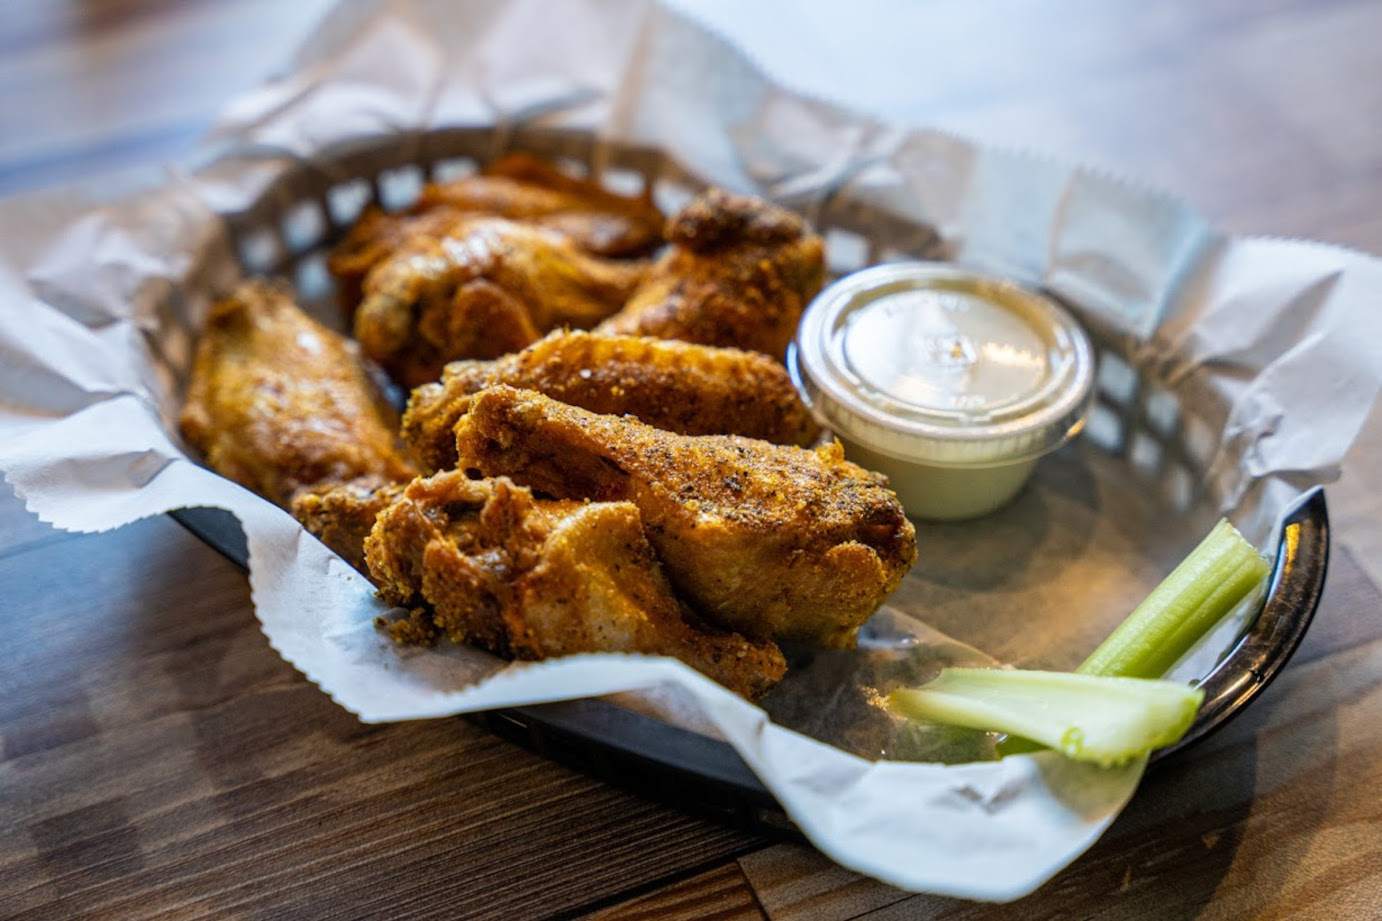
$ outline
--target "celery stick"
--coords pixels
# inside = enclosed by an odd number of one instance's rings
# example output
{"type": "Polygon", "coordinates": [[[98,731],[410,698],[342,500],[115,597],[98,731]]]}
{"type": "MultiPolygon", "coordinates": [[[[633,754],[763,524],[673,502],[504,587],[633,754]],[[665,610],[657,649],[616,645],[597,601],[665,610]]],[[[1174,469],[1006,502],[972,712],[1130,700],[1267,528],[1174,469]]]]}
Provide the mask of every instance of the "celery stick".
{"type": "Polygon", "coordinates": [[[1203,694],[1173,683],[1148,681],[1164,674],[1213,627],[1261,584],[1270,569],[1263,557],[1226,520],[1221,520],[1191,553],[1077,669],[1078,677],[1053,673],[989,670],[990,683],[955,678],[956,669],[945,669],[939,678],[919,689],[894,692],[893,704],[905,714],[942,723],[1010,734],[997,746],[1000,756],[1033,752],[1045,744],[1078,759],[1072,748],[1097,752],[1086,759],[1099,761],[1113,752],[1138,754],[1176,742],[1189,727],[1203,694]],[[1167,710],[1168,687],[1196,697],[1186,719],[1179,710],[1167,710]],[[1129,744],[1089,746],[1089,731],[1081,719],[1092,719],[1100,737],[1129,744]],[[1121,714],[1131,721],[1121,739],[1103,721],[1121,714]],[[1080,684],[1090,680],[1129,682],[1117,693],[1101,684],[1080,684]],[[1135,738],[1156,740],[1139,749],[1129,745],[1135,738]],[[1071,678],[1075,683],[1053,683],[1053,678],[1071,678]],[[1139,694],[1147,695],[1141,705],[1135,702],[1139,694]]]}
{"type": "Polygon", "coordinates": [[[947,668],[934,680],[920,688],[895,690],[889,699],[892,707],[906,716],[942,724],[1015,734],[1057,750],[1071,758],[1107,766],[1122,763],[1178,740],[1190,726],[1203,699],[1203,691],[1173,682],[1050,672],[995,669],[947,668]]]}
{"type": "Polygon", "coordinates": [[[1262,582],[1269,570],[1267,563],[1227,520],[1221,520],[1180,565],[1131,613],[1077,669],[1080,674],[1137,678],[1158,678],[1167,672],[1188,650],[1262,582]]]}

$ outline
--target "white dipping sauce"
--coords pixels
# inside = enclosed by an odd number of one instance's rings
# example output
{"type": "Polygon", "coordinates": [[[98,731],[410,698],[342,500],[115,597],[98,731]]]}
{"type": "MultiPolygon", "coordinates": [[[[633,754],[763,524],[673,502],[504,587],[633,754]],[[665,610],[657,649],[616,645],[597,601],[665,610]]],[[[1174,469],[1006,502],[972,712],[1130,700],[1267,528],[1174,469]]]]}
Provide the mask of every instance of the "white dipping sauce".
{"type": "Polygon", "coordinates": [[[952,519],[974,517],[999,508],[1019,492],[1040,457],[1066,442],[1082,428],[1092,394],[1093,356],[1087,337],[1069,314],[1045,298],[1005,281],[969,273],[946,264],[910,263],[879,266],[845,277],[824,290],[806,310],[788,365],[812,411],[839,436],[850,459],[887,475],[909,512],[919,518],[952,519]]]}

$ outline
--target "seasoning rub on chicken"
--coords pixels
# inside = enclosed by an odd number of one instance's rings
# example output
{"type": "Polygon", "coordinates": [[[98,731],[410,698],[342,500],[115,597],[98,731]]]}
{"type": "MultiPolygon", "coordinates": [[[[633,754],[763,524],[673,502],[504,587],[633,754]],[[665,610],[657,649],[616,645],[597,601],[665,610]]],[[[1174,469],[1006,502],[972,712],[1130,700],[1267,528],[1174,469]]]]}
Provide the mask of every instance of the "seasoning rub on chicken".
{"type": "Polygon", "coordinates": [[[370,573],[387,603],[413,608],[413,617],[394,625],[398,638],[427,641],[437,631],[456,642],[475,644],[509,658],[536,659],[592,652],[622,652],[674,656],[743,696],[756,697],[783,677],[786,662],[773,642],[754,642],[734,633],[705,626],[673,592],[644,531],[638,508],[630,503],[535,499],[530,491],[503,479],[472,480],[455,470],[413,482],[381,512],[365,546],[370,573]]]}
{"type": "Polygon", "coordinates": [[[356,345],[315,321],[298,308],[286,286],[262,281],[248,281],[211,309],[195,356],[187,398],[180,419],[181,432],[215,470],[285,507],[306,490],[356,482],[366,488],[411,479],[417,471],[398,440],[398,414],[386,403],[363,366],[356,345]]]}
{"type": "Polygon", "coordinates": [[[424,186],[417,202],[405,212],[392,214],[375,207],[367,208],[327,261],[345,306],[352,312],[358,303],[362,281],[371,269],[414,236],[440,237],[465,216],[485,215],[520,220],[561,233],[584,252],[604,257],[634,257],[646,255],[661,243],[664,219],[646,191],[637,197],[610,192],[593,181],[571,177],[541,159],[516,152],[496,159],[479,174],[424,186]]]}
{"type": "Polygon", "coordinates": [[[446,362],[463,358],[492,358],[521,349],[556,327],[589,328],[622,306],[646,273],[644,264],[605,260],[582,253],[565,236],[543,227],[496,218],[478,217],[461,221],[439,237],[414,236],[371,270],[364,282],[364,298],[354,318],[354,332],[366,354],[389,370],[400,382],[410,387],[438,379],[446,362]]]}
{"type": "Polygon", "coordinates": [[[706,618],[751,637],[802,641],[825,646],[851,646],[858,628],[897,585],[916,558],[915,531],[885,479],[845,460],[837,443],[811,450],[735,436],[682,436],[624,418],[598,414],[559,403],[536,392],[500,386],[477,393],[456,428],[458,468],[479,476],[507,476],[539,493],[558,498],[633,503],[641,513],[648,539],[659,555],[675,588],[706,618]]]}
{"type": "Polygon", "coordinates": [[[760,199],[712,189],[694,199],[668,223],[666,235],[671,247],[656,260],[647,277],[623,310],[600,325],[601,333],[649,336],[758,351],[782,361],[807,303],[819,292],[824,280],[824,243],[799,216],[760,199]]]}
{"type": "Polygon", "coordinates": [[[596,335],[585,332],[556,332],[518,353],[490,361],[461,361],[448,365],[439,383],[428,384],[414,390],[403,418],[403,438],[427,470],[451,469],[456,461],[454,427],[476,392],[500,384],[535,390],[565,403],[603,414],[631,415],[652,426],[681,434],[737,434],[783,444],[810,445],[819,435],[819,429],[798,396],[785,368],[759,353],[642,337],[596,335]]]}

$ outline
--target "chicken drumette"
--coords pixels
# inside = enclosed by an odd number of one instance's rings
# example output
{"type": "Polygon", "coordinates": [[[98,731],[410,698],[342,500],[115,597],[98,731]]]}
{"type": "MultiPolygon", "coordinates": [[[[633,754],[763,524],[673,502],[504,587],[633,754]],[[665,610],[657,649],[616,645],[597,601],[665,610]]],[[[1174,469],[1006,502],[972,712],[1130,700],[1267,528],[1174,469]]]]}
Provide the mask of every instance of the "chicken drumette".
{"type": "Polygon", "coordinates": [[[501,384],[538,391],[562,402],[604,414],[631,415],[654,427],[683,434],[738,434],[778,443],[807,445],[820,433],[783,367],[762,354],[645,337],[603,336],[582,332],[556,332],[516,354],[491,361],[465,361],[448,364],[441,381],[414,390],[402,423],[405,442],[427,470],[450,469],[456,462],[454,427],[475,392],[501,384]]]}
{"type": "Polygon", "coordinates": [[[475,394],[457,427],[458,468],[476,475],[510,477],[540,493],[560,498],[633,503],[640,510],[647,534],[677,590],[707,618],[751,637],[799,640],[832,647],[852,645],[857,629],[901,580],[916,557],[915,531],[884,478],[845,461],[837,443],[811,451],[735,436],[684,436],[665,432],[626,418],[597,414],[559,403],[538,393],[499,386],[475,394]]]}
{"type": "Polygon", "coordinates": [[[643,264],[608,261],[582,253],[564,236],[548,229],[503,219],[473,217],[459,222],[440,237],[414,236],[371,270],[364,284],[364,299],[354,319],[355,334],[366,354],[390,370],[400,381],[412,387],[438,378],[446,362],[461,358],[491,358],[523,348],[557,326],[590,327],[622,306],[646,272],[643,264]]]}
{"type": "Polygon", "coordinates": [[[370,269],[415,235],[438,237],[463,217],[481,214],[530,222],[560,232],[586,253],[610,257],[644,256],[661,243],[663,217],[647,195],[627,196],[612,193],[594,182],[570,177],[542,160],[526,154],[511,154],[494,161],[482,174],[424,186],[416,204],[406,212],[392,215],[374,207],[367,209],[343,241],[332,252],[328,266],[337,281],[343,303],[352,310],[359,301],[361,283],[370,269]]]}
{"type": "Polygon", "coordinates": [[[394,626],[400,639],[427,640],[437,630],[459,643],[473,643],[510,658],[536,659],[590,652],[625,652],[674,656],[744,696],[755,697],[777,682],[786,670],[781,653],[772,642],[752,642],[737,634],[706,629],[672,591],[644,532],[638,509],[632,504],[539,499],[506,479],[471,480],[455,470],[413,482],[380,513],[365,546],[369,569],[385,602],[413,608],[413,617],[394,626]]]}
{"type": "Polygon", "coordinates": [[[183,435],[217,471],[285,507],[306,490],[353,482],[362,489],[409,479],[417,473],[397,438],[397,414],[387,405],[362,364],[355,345],[302,313],[283,286],[252,280],[212,308],[194,360],[188,395],[179,421],[183,435]]]}
{"type": "Polygon", "coordinates": [[[672,246],[655,262],[646,279],[623,310],[600,325],[599,333],[642,335],[760,351],[782,361],[806,303],[819,291],[824,279],[824,245],[800,217],[761,200],[712,189],[697,197],[669,222],[666,235],[672,246]]]}

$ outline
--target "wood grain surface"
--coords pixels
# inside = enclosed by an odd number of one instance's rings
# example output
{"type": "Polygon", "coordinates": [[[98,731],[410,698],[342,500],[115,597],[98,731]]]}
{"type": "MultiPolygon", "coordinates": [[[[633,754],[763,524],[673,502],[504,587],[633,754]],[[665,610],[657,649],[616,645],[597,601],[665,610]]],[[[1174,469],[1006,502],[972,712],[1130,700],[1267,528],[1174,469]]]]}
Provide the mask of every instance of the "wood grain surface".
{"type": "Polygon", "coordinates": [[[322,917],[549,915],[658,881],[673,871],[735,856],[762,843],[566,771],[458,719],[380,726],[363,726],[308,683],[270,649],[256,626],[243,573],[168,519],[159,517],[109,535],[20,542],[0,555],[0,579],[7,587],[8,632],[0,692],[0,915],[18,917],[221,916],[238,913],[322,917]]]}
{"type": "MultiPolygon", "coordinates": [[[[242,572],[163,517],[97,536],[55,532],[0,495],[0,580],[7,634],[0,656],[0,918],[307,917],[896,918],[1331,918],[1382,918],[1382,604],[1374,546],[1350,528],[1378,510],[1377,496],[1355,488],[1335,505],[1336,545],[1325,601],[1298,657],[1260,701],[1220,735],[1152,773],[1126,812],[1097,846],[1034,896],[1004,907],[902,893],[838,868],[808,848],[752,838],[556,767],[459,719],[374,727],[360,725],[283,663],[257,630],[242,572]]],[[[1382,5],[1361,0],[1062,4],[883,4],[866,18],[844,5],[733,4],[713,0],[701,12],[752,46],[761,61],[813,88],[902,117],[1105,163],[1185,193],[1235,230],[1317,237],[1382,252],[1382,5]],[[790,15],[797,28],[774,42],[765,25],[790,15]]],[[[274,68],[327,3],[17,0],[0,16],[0,194],[109,175],[182,155],[227,98],[274,68]]],[[[1382,468],[1382,444],[1353,461],[1366,472],[1382,468]]]]}

